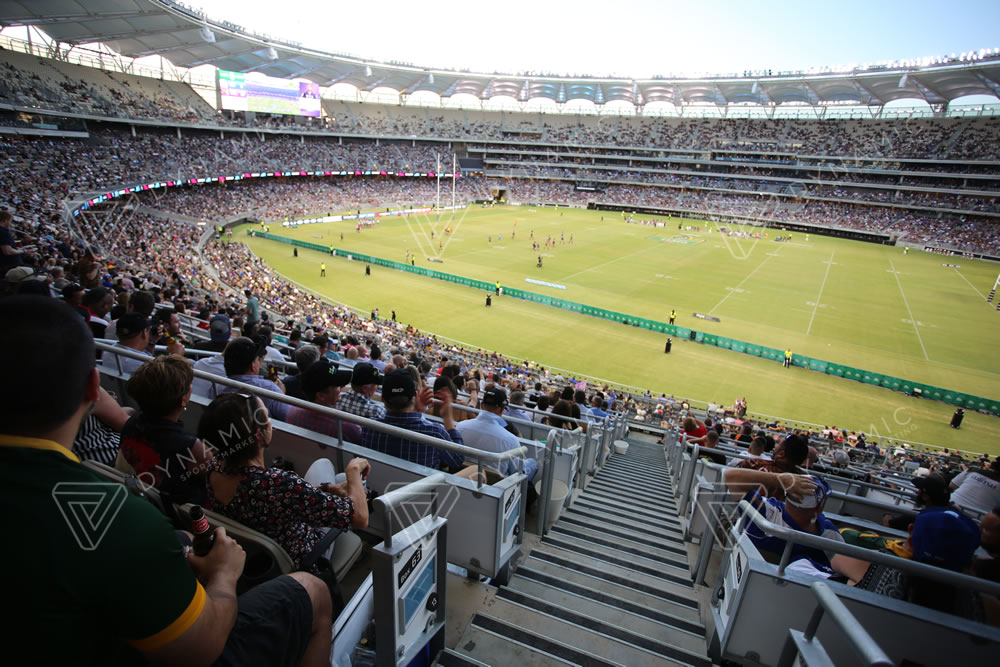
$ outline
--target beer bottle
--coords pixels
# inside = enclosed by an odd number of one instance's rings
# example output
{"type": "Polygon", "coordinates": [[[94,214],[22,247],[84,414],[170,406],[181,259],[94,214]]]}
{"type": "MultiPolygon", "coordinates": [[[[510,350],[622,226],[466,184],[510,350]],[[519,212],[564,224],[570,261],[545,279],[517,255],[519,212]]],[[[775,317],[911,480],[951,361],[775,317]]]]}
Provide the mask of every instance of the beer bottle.
{"type": "Polygon", "coordinates": [[[192,542],[192,547],[193,553],[197,556],[202,557],[208,554],[214,544],[215,532],[215,526],[211,525],[204,513],[202,507],[196,505],[191,508],[189,516],[191,520],[193,537],[192,542]]]}

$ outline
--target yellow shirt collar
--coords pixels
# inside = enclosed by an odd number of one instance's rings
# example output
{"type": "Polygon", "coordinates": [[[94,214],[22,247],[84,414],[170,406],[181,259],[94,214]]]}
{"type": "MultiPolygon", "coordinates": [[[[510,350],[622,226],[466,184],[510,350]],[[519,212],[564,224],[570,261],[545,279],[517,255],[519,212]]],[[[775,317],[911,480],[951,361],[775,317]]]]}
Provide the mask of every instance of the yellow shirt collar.
{"type": "Polygon", "coordinates": [[[53,441],[44,439],[9,435],[0,435],[0,446],[13,447],[19,447],[43,450],[54,451],[58,452],[75,462],[81,462],[76,454],[57,443],[53,441]]]}

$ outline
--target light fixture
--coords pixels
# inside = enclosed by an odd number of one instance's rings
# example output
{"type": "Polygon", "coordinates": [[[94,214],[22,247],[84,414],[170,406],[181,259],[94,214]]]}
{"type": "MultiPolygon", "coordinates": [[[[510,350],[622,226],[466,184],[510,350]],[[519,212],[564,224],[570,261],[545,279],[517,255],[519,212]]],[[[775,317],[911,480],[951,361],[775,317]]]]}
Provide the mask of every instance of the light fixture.
{"type": "Polygon", "coordinates": [[[365,76],[367,77],[371,77],[372,75],[372,71],[370,66],[366,64],[365,69],[365,76]]]}
{"type": "Polygon", "coordinates": [[[273,46],[269,46],[266,52],[266,57],[270,60],[277,60],[279,57],[276,51],[273,46]]]}
{"type": "Polygon", "coordinates": [[[200,30],[199,33],[202,40],[209,43],[213,43],[216,41],[214,32],[210,30],[207,26],[203,26],[200,30]]]}

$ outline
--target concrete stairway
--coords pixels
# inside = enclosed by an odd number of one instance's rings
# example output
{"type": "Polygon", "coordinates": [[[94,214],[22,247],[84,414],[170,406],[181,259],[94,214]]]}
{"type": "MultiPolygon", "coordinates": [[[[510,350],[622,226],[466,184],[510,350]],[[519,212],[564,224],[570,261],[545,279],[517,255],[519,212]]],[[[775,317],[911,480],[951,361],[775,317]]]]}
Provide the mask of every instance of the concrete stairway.
{"type": "Polygon", "coordinates": [[[455,649],[442,654],[438,662],[443,665],[654,665],[677,664],[707,666],[705,631],[689,574],[688,562],[662,447],[634,441],[625,455],[613,455],[535,549],[519,564],[508,585],[495,590],[481,611],[475,614],[455,649]]]}

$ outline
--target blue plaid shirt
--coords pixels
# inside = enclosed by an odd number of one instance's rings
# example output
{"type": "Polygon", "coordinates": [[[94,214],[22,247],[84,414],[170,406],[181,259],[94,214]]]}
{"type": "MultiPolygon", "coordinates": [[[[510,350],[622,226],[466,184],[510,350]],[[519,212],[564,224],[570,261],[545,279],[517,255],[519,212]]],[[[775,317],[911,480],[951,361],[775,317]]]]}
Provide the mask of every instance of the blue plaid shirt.
{"type": "MultiPolygon", "coordinates": [[[[370,429],[363,429],[363,446],[370,449],[381,452],[435,469],[439,469],[442,463],[455,470],[463,464],[463,456],[456,453],[370,429]]],[[[461,436],[457,430],[446,431],[442,425],[428,421],[418,412],[397,413],[389,412],[381,421],[386,424],[460,444],[464,444],[461,436]]]]}

